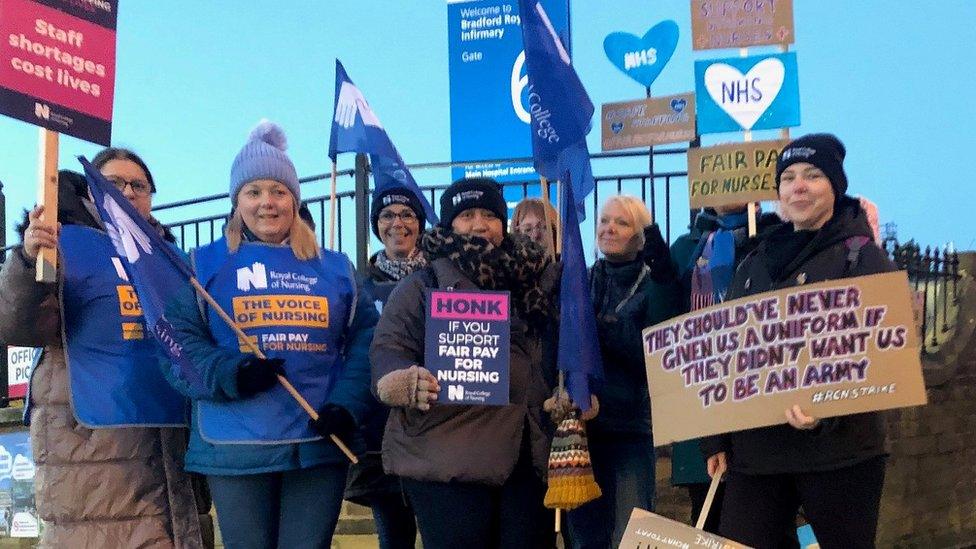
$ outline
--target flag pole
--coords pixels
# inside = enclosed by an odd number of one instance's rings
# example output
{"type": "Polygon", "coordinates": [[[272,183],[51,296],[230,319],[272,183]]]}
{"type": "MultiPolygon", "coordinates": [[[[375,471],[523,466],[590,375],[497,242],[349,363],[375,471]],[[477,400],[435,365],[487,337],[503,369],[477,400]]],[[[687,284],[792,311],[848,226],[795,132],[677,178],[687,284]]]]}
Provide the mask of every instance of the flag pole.
{"type": "Polygon", "coordinates": [[[337,180],[337,161],[333,159],[332,164],[331,179],[330,202],[330,230],[329,249],[335,250],[336,219],[337,213],[337,200],[336,196],[337,180]]]}
{"type": "Polygon", "coordinates": [[[551,229],[548,206],[549,206],[550,200],[548,185],[549,185],[547,178],[540,176],[540,182],[542,198],[544,202],[543,211],[543,220],[545,227],[547,239],[549,246],[548,254],[551,259],[555,260],[557,249],[556,235],[551,229]]]}
{"type": "MultiPolygon", "coordinates": [[[[197,292],[215,311],[245,345],[260,359],[265,359],[266,357],[257,345],[250,339],[244,333],[202,286],[195,277],[190,277],[190,283],[197,292]]],[[[285,377],[279,374],[277,378],[279,382],[307,413],[314,420],[318,420],[319,416],[316,411],[285,377]]],[[[358,464],[358,459],[344,443],[334,433],[328,436],[353,464],[358,464]]]]}

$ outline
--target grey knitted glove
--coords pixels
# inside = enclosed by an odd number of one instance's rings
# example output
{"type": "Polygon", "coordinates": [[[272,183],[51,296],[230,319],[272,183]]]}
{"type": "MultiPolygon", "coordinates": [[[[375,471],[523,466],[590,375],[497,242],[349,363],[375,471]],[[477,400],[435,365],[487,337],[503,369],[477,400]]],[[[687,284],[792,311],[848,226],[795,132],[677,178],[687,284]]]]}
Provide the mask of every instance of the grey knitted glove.
{"type": "Polygon", "coordinates": [[[435,377],[425,368],[414,365],[409,368],[395,370],[386,374],[377,381],[377,392],[381,402],[392,407],[414,408],[424,411],[430,410],[430,402],[436,400],[440,388],[435,377]]]}

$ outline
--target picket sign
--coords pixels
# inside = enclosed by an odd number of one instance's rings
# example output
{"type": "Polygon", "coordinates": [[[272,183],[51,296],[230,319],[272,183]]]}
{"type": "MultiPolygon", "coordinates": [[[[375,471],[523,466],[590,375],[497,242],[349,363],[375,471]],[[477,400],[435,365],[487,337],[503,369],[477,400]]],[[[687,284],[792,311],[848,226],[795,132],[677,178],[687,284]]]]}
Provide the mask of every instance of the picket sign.
{"type": "MultiPolygon", "coordinates": [[[[748,237],[754,237],[757,233],[757,208],[755,202],[749,202],[747,206],[748,232],[748,237]]],[[[781,129],[780,134],[782,139],[790,140],[790,132],[788,127],[781,129]]],[[[744,141],[749,142],[753,141],[751,129],[744,131],[744,141]]],[[[740,48],[739,54],[743,58],[748,57],[748,47],[740,48]]],[[[780,53],[784,53],[788,52],[788,45],[783,44],[779,46],[780,53]]]]}
{"type": "MultiPolygon", "coordinates": [[[[57,228],[58,218],[58,153],[59,133],[39,126],[39,142],[38,183],[37,190],[38,204],[45,207],[40,219],[45,225],[57,228]]],[[[36,258],[36,282],[55,283],[57,276],[57,250],[53,248],[41,247],[36,258]]]]}

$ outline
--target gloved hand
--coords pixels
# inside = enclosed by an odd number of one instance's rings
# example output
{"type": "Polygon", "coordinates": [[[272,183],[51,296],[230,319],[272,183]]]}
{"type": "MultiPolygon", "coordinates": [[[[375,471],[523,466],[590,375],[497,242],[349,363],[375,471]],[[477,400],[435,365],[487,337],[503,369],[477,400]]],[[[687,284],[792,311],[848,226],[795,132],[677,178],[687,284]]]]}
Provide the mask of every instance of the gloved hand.
{"type": "Polygon", "coordinates": [[[664,240],[659,227],[656,223],[654,223],[643,228],[644,241],[643,254],[645,264],[650,268],[650,276],[655,282],[662,283],[667,283],[675,278],[676,274],[671,261],[670,251],[667,244],[664,240]]]}
{"type": "Polygon", "coordinates": [[[430,402],[435,401],[440,388],[435,377],[425,368],[414,365],[410,367],[392,371],[380,378],[377,383],[377,392],[381,402],[392,407],[414,408],[423,411],[430,410],[430,402]]]}
{"type": "Polygon", "coordinates": [[[317,411],[319,418],[316,420],[309,420],[310,426],[315,432],[324,437],[334,435],[344,442],[350,441],[357,427],[356,423],[351,413],[341,406],[331,403],[327,403],[317,411]]]}
{"type": "Polygon", "coordinates": [[[279,358],[263,359],[251,355],[240,363],[236,374],[238,392],[241,398],[249,398],[274,386],[278,381],[277,376],[286,374],[283,367],[285,361],[279,358]]]}

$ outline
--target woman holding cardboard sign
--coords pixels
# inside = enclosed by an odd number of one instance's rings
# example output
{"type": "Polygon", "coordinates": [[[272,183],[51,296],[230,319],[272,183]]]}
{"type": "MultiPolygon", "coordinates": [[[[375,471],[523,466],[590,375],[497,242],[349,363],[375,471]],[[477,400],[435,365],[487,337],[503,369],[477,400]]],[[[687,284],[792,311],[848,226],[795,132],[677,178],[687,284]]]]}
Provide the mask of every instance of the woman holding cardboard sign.
{"type": "MultiPolygon", "coordinates": [[[[61,170],[58,183],[58,226],[40,221],[41,206],[34,208],[20,228],[24,246],[15,250],[0,270],[0,342],[43,348],[31,375],[25,417],[30,426],[36,482],[37,516],[45,522],[40,547],[204,547],[200,521],[209,521],[209,502],[202,493],[194,493],[190,478],[182,470],[182,457],[186,444],[186,401],[168,385],[154,364],[159,350],[154,339],[142,333],[142,315],[110,239],[91,202],[87,182],[81,174],[61,170]],[[35,282],[35,259],[41,247],[59,249],[59,282],[51,285],[35,282]]],[[[168,241],[173,237],[149,215],[156,185],[146,164],[130,150],[111,148],[99,152],[92,163],[168,241]]]]}
{"type": "Polygon", "coordinates": [[[455,181],[441,196],[441,224],[422,236],[420,245],[430,265],[406,277],[391,294],[378,325],[370,352],[375,393],[392,409],[383,441],[383,460],[386,470],[400,476],[416,517],[425,548],[545,547],[550,523],[543,505],[549,438],[542,414],[542,405],[551,389],[543,377],[542,338],[547,323],[553,322],[551,288],[558,277],[542,248],[522,237],[506,234],[507,207],[497,183],[487,178],[455,181]],[[508,291],[510,350],[508,366],[509,387],[502,405],[451,404],[458,383],[440,383],[433,373],[435,358],[424,351],[429,334],[426,319],[433,290],[469,295],[475,291],[508,291]]]}
{"type": "MultiPolygon", "coordinates": [[[[800,505],[824,549],[873,547],[885,467],[884,428],[879,413],[867,413],[820,420],[806,415],[798,404],[783,412],[788,424],[749,430],[703,440],[710,475],[729,469],[720,528],[720,534],[757,548],[776,547],[794,527],[800,505]]],[[[843,165],[846,149],[836,137],[828,134],[813,134],[796,139],[784,148],[777,162],[777,180],[781,212],[790,221],[770,229],[756,250],[741,263],[732,281],[728,297],[732,299],[788,287],[895,270],[885,253],[873,242],[873,234],[860,203],[846,195],[848,184],[843,165]]]]}
{"type": "Polygon", "coordinates": [[[190,363],[165,369],[171,384],[193,400],[192,427],[186,469],[207,475],[225,544],[234,548],[328,547],[337,521],[349,462],[329,436],[348,441],[370,406],[367,349],[378,314],[373,304],[358,287],[353,266],[343,254],[318,248],[313,231],[299,215],[300,185],[294,166],[285,152],[285,136],[279,127],[269,122],[260,123],[236,157],[230,172],[230,196],[235,209],[222,238],[190,253],[197,279],[214,301],[199,300],[190,289],[167,306],[166,313],[190,363]],[[278,375],[284,376],[318,412],[315,421],[287,391],[278,375]],[[248,343],[223,320],[215,304],[232,316],[248,343]]]}

